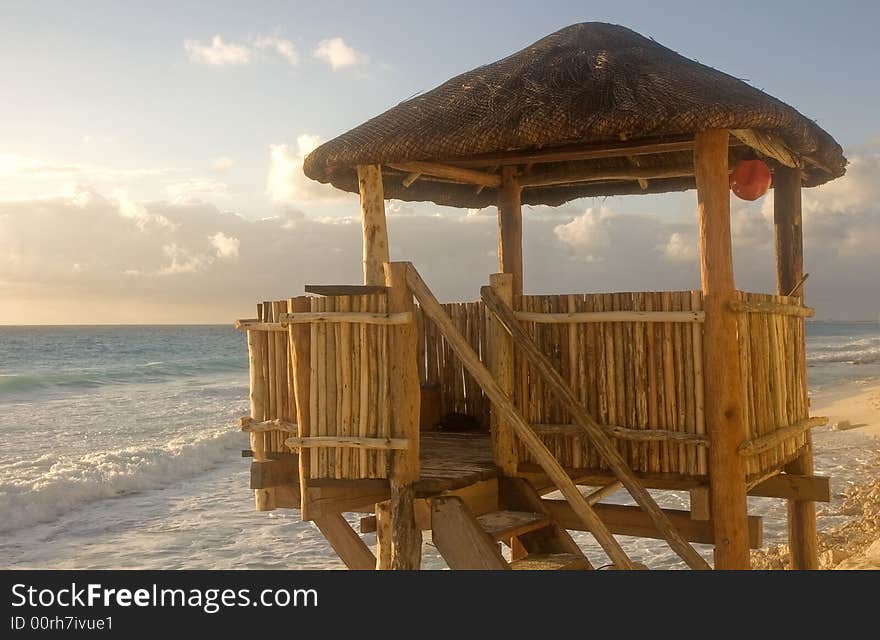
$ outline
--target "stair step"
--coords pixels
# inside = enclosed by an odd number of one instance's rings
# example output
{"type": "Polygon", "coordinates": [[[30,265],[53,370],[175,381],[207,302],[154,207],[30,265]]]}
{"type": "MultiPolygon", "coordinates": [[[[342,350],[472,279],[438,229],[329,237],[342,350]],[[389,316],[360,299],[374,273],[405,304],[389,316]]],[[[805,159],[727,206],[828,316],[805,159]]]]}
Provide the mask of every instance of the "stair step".
{"type": "Polygon", "coordinates": [[[522,559],[516,560],[510,563],[511,570],[585,570],[590,568],[587,562],[582,557],[572,553],[550,553],[542,554],[531,554],[522,559]]]}
{"type": "Polygon", "coordinates": [[[512,537],[549,526],[552,522],[549,517],[543,514],[519,511],[506,511],[502,510],[485,514],[476,518],[478,522],[484,531],[490,535],[497,541],[507,540],[512,537]]]}

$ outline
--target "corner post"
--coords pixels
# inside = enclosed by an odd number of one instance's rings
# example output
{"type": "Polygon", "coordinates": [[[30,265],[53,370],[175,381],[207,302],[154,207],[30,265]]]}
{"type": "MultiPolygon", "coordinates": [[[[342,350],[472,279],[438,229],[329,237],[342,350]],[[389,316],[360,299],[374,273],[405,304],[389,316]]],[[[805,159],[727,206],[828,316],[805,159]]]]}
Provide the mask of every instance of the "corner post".
{"type": "Polygon", "coordinates": [[[385,283],[383,264],[389,261],[389,252],[381,165],[359,165],[357,169],[363,230],[363,265],[365,285],[381,285],[385,283]]]}
{"type": "MultiPolygon", "coordinates": [[[[390,413],[392,437],[408,439],[408,449],[393,452],[390,478],[391,498],[391,568],[398,570],[419,570],[421,559],[421,529],[416,523],[414,506],[415,494],[413,483],[419,476],[419,435],[420,383],[417,364],[418,350],[416,325],[415,321],[390,328],[389,351],[391,409],[390,413]]],[[[390,313],[408,312],[414,315],[414,307],[412,293],[407,284],[408,262],[384,263],[385,283],[388,288],[388,309],[390,313]]]]}
{"type": "Polygon", "coordinates": [[[521,295],[523,291],[522,221],[521,202],[521,188],[517,178],[515,166],[504,166],[501,170],[501,183],[497,193],[498,222],[499,226],[498,251],[499,270],[503,273],[513,274],[513,295],[521,295]]]}
{"type": "MultiPolygon", "coordinates": [[[[803,275],[803,244],[802,223],[801,172],[799,168],[779,167],[774,175],[774,221],[776,252],[777,294],[787,296],[800,281],[803,275]]],[[[802,501],[788,500],[788,524],[791,567],[796,570],[818,570],[818,558],[815,503],[802,501]]],[[[811,431],[806,431],[806,443],[799,456],[786,467],[786,471],[794,474],[813,475],[813,457],[811,431]]],[[[798,347],[802,361],[798,364],[805,369],[805,346],[802,342],[798,347]]],[[[808,406],[806,397],[807,391],[804,385],[804,406],[808,406]]],[[[803,300],[803,289],[797,295],[803,300]]]]}
{"type": "Polygon", "coordinates": [[[747,426],[743,409],[744,401],[740,375],[741,367],[737,338],[737,319],[729,304],[735,297],[730,220],[730,201],[728,175],[728,145],[729,133],[725,130],[711,130],[696,134],[694,160],[697,191],[701,262],[701,278],[705,312],[704,335],[704,373],[707,386],[705,397],[705,416],[710,442],[709,448],[711,505],[715,543],[715,569],[750,569],[748,534],[745,469],[737,448],[747,437],[747,426]]]}
{"type": "MultiPolygon", "coordinates": [[[[309,419],[310,405],[310,372],[311,330],[309,324],[290,324],[288,330],[289,348],[292,358],[292,371],[295,401],[295,413],[299,437],[311,436],[309,419]]],[[[303,521],[310,520],[307,502],[307,482],[310,466],[310,450],[302,447],[299,451],[298,467],[301,502],[301,517],[303,521]]],[[[288,309],[290,313],[310,312],[311,308],[309,296],[299,296],[288,299],[288,309]]]]}
{"type": "MultiPolygon", "coordinates": [[[[514,347],[512,338],[492,313],[490,318],[489,349],[490,369],[496,381],[507,396],[512,398],[514,390],[514,347]]],[[[518,460],[515,438],[511,425],[493,408],[491,412],[491,430],[494,462],[506,476],[515,476],[518,460]]],[[[513,286],[514,276],[510,273],[499,273],[490,275],[490,287],[507,306],[513,308],[513,286]]]]}

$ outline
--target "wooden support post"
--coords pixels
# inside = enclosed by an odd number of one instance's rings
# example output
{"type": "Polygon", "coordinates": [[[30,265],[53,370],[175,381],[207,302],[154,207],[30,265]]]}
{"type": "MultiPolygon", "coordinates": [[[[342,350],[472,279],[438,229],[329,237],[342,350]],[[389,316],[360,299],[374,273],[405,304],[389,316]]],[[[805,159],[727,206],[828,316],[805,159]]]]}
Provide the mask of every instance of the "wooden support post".
{"type": "Polygon", "coordinates": [[[377,560],[363,541],[351,527],[341,514],[337,513],[317,518],[313,521],[349,569],[354,570],[373,570],[377,560]]]}
{"type": "MultiPolygon", "coordinates": [[[[420,530],[415,521],[414,505],[415,495],[413,484],[419,477],[419,440],[420,384],[417,359],[418,349],[418,339],[415,322],[390,328],[389,352],[392,438],[406,438],[409,443],[407,449],[393,452],[390,477],[391,492],[392,548],[392,568],[398,570],[415,570],[420,568],[422,539],[420,530]]],[[[385,283],[388,288],[388,308],[390,313],[405,312],[413,314],[414,308],[412,294],[407,283],[407,263],[385,263],[385,283]]]]}
{"type": "Polygon", "coordinates": [[[709,450],[712,519],[715,539],[715,569],[750,569],[747,521],[746,485],[744,463],[736,451],[747,435],[737,336],[737,319],[729,304],[735,295],[730,224],[730,203],[728,169],[728,132],[723,129],[698,133],[695,139],[694,158],[697,190],[701,259],[701,276],[705,316],[704,337],[705,418],[711,443],[709,450]]]}
{"type": "MultiPolygon", "coordinates": [[[[490,369],[498,384],[508,397],[512,398],[514,393],[514,345],[510,335],[503,327],[496,317],[490,316],[490,369]]],[[[518,462],[515,438],[512,427],[494,407],[491,411],[491,428],[494,462],[506,476],[515,476],[518,462]]],[[[513,304],[513,274],[507,273],[490,275],[490,285],[499,298],[512,308],[513,304]]]]}
{"type": "Polygon", "coordinates": [[[521,188],[517,179],[515,166],[504,166],[502,170],[501,184],[497,193],[498,220],[499,224],[498,255],[499,271],[513,275],[513,295],[521,295],[523,291],[522,223],[521,200],[521,188]]]}
{"type": "Polygon", "coordinates": [[[392,535],[391,514],[391,507],[389,501],[384,501],[375,504],[376,533],[377,543],[375,570],[390,570],[392,567],[392,548],[391,539],[392,535]]]}
{"type": "MultiPolygon", "coordinates": [[[[801,170],[796,168],[778,167],[774,179],[774,221],[776,249],[777,295],[788,295],[801,280],[803,275],[803,249],[801,183],[801,170]]],[[[788,513],[789,544],[792,568],[798,570],[818,570],[818,557],[815,502],[788,500],[788,513]]],[[[806,443],[799,456],[785,468],[790,474],[813,475],[812,437],[809,431],[805,435],[806,443]]],[[[802,342],[798,347],[801,357],[805,359],[805,346],[802,342]]],[[[803,387],[804,406],[808,406],[806,386],[803,387]]],[[[803,300],[803,288],[795,294],[803,300]]],[[[806,363],[803,359],[799,364],[805,371],[806,363]]]]}
{"type": "MultiPolygon", "coordinates": [[[[250,417],[257,421],[265,421],[269,415],[269,391],[265,368],[267,356],[265,347],[267,336],[259,331],[247,331],[247,338],[249,361],[249,381],[250,417]]],[[[255,510],[260,511],[270,511],[277,508],[274,488],[260,488],[255,490],[255,510]]],[[[266,437],[264,433],[250,433],[250,445],[255,461],[266,461],[266,437]]]]}
{"type": "MultiPolygon", "coordinates": [[[[308,437],[311,433],[309,420],[310,402],[310,369],[311,333],[310,326],[305,324],[292,324],[288,328],[289,348],[291,355],[296,417],[299,437],[308,437]]],[[[299,457],[298,470],[302,520],[310,520],[307,505],[307,481],[310,467],[311,451],[301,450],[299,457]]],[[[306,295],[288,299],[288,313],[310,312],[310,300],[306,295]]]]}
{"type": "Polygon", "coordinates": [[[389,261],[389,253],[381,165],[359,165],[357,168],[363,230],[363,257],[364,285],[380,285],[385,283],[383,264],[389,261]]]}

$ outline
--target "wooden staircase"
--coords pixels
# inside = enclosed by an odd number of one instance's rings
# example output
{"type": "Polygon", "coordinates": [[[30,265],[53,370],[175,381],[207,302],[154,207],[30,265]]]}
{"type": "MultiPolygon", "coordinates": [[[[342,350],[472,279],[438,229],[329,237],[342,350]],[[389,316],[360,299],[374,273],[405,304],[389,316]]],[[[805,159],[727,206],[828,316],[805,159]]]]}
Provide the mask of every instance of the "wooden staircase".
{"type": "Polygon", "coordinates": [[[434,543],[451,569],[464,570],[585,570],[593,568],[588,559],[566,530],[560,527],[542,504],[540,496],[524,479],[502,477],[499,496],[503,509],[475,517],[459,497],[436,497],[432,502],[432,534],[434,543]],[[508,562],[501,552],[501,543],[510,547],[512,559],[508,562]]]}
{"type": "MultiPolygon", "coordinates": [[[[435,324],[459,359],[492,403],[493,410],[510,426],[521,443],[529,450],[548,477],[607,554],[616,568],[629,570],[642,568],[629,558],[572,479],[542,441],[483,362],[451,320],[414,267],[406,262],[406,283],[425,313],[435,324]]],[[[489,287],[482,287],[481,295],[487,310],[511,336],[516,346],[561,402],[580,430],[580,435],[598,449],[605,462],[677,554],[693,569],[711,569],[708,564],[672,524],[626,463],[601,427],[590,415],[538,346],[519,324],[512,309],[489,287]]],[[[492,535],[453,498],[434,500],[431,516],[439,515],[433,529],[437,546],[452,568],[493,569],[512,568],[500,555],[489,550],[498,547],[492,535]]],[[[547,514],[541,508],[526,511],[535,514],[547,514]]],[[[558,528],[551,520],[546,528],[558,528]]],[[[554,534],[554,538],[562,545],[562,537],[554,534]]],[[[547,553],[570,553],[553,549],[547,553]]],[[[525,492],[520,492],[520,498],[525,500],[525,492]]],[[[511,540],[521,538],[512,534],[511,540]]]]}

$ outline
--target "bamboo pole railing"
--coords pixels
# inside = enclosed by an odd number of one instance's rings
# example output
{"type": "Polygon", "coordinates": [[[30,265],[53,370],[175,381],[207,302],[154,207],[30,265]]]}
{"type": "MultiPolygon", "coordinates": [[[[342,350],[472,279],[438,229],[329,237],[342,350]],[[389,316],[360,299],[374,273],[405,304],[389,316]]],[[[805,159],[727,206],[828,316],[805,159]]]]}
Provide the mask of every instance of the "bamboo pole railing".
{"type": "Polygon", "coordinates": [[[710,569],[709,565],[678,532],[647,491],[638,480],[624,459],[601,427],[588,413],[549,359],[543,354],[534,341],[518,322],[512,309],[504,304],[489,286],[481,288],[481,296],[487,307],[511,335],[517,348],[521,350],[550,386],[554,394],[566,408],[587,439],[597,448],[616,476],[641,508],[648,514],[656,527],[663,535],[670,547],[693,569],[710,569]]]}

